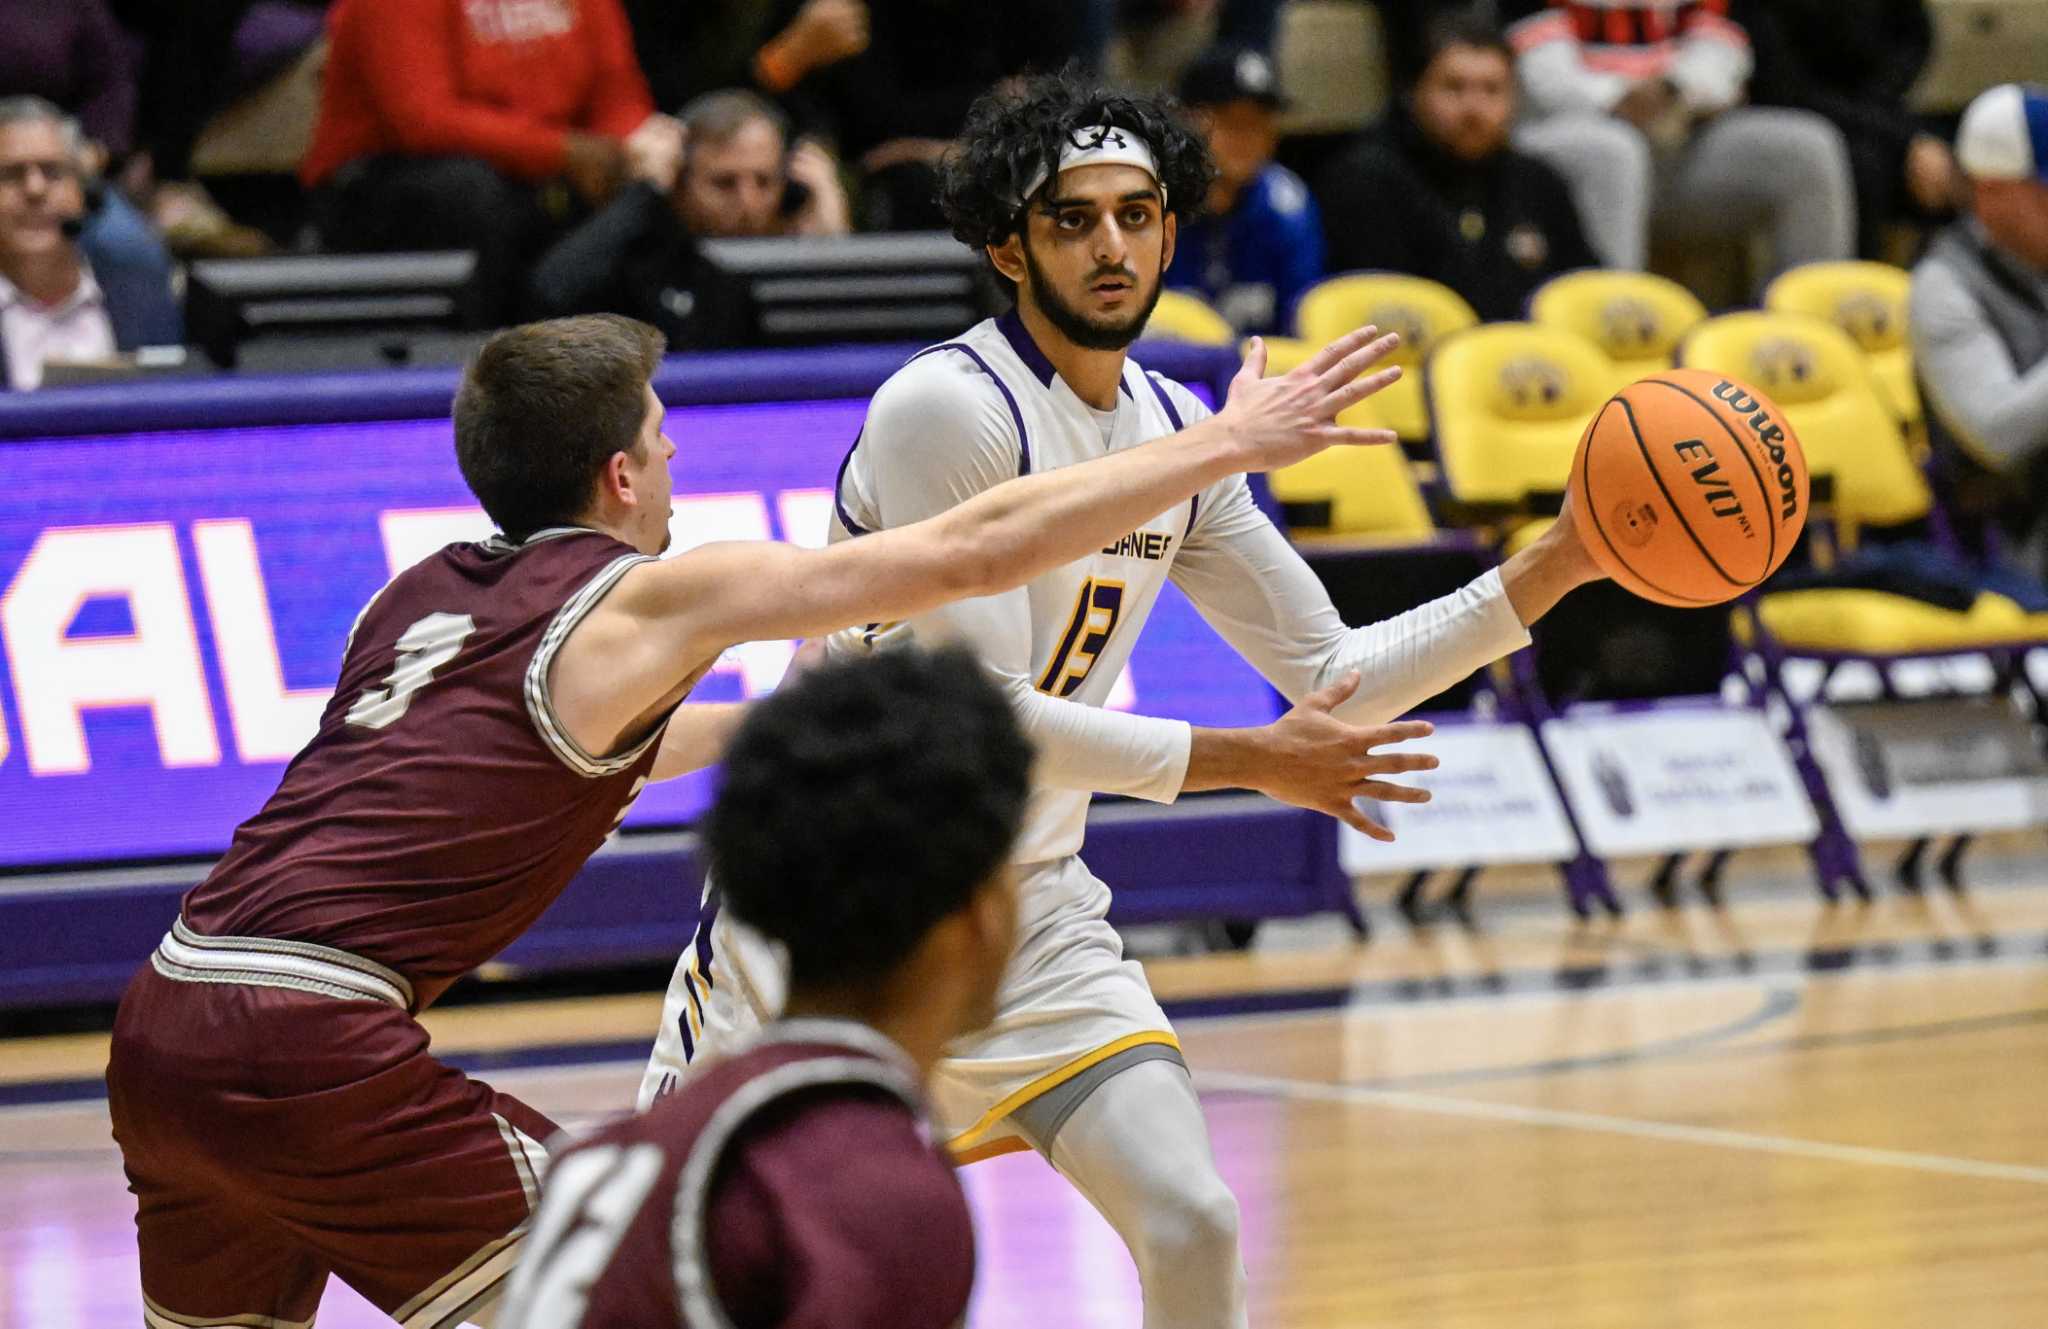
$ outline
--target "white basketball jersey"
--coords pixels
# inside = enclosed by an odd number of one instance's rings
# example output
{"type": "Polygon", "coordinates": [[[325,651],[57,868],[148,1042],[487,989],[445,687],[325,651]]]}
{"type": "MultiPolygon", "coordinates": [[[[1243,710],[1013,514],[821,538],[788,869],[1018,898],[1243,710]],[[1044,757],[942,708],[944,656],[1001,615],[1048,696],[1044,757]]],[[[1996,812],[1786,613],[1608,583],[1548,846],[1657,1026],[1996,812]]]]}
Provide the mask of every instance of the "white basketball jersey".
{"type": "MultiPolygon", "coordinates": [[[[840,474],[834,541],[932,515],[1005,478],[1069,466],[1166,436],[1210,413],[1185,387],[1126,362],[1115,411],[1097,412],[1067,388],[1013,315],[983,322],[959,338],[919,353],[877,393],[876,408],[840,474]],[[881,457],[884,450],[914,451],[932,463],[918,480],[924,493],[903,504],[904,474],[881,457]],[[877,428],[900,429],[905,425],[957,434],[909,444],[895,437],[876,437],[877,428]],[[966,461],[943,453],[950,446],[974,452],[966,461]],[[971,418],[974,427],[958,431],[962,418],[971,418]]],[[[1049,696],[1100,708],[1109,701],[1153,606],[1173,569],[1176,552],[1201,516],[1203,503],[1220,501],[1221,484],[1173,507],[1088,557],[1048,572],[1027,586],[1030,608],[1028,675],[1034,689],[1049,696]]],[[[1015,857],[1022,863],[1071,855],[1080,847],[1090,795],[1084,790],[1038,788],[1015,857]]],[[[838,634],[830,643],[835,651],[873,649],[915,634],[925,640],[961,632],[957,616],[944,625],[925,619],[838,634]]],[[[976,639],[969,644],[991,654],[999,644],[976,639]]]]}

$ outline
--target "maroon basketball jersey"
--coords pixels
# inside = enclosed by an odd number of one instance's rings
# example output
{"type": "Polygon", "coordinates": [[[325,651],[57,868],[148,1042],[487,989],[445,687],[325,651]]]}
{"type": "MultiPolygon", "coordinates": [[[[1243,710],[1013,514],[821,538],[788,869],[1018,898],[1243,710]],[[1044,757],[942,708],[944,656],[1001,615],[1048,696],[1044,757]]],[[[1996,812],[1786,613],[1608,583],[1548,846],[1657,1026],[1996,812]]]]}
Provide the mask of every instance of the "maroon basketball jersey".
{"type": "Polygon", "coordinates": [[[627,1118],[556,1154],[542,1185],[542,1201],[498,1323],[502,1329],[723,1329],[794,1325],[866,1329],[950,1329],[965,1316],[975,1263],[970,1215],[951,1162],[929,1137],[912,1071],[899,1050],[866,1025],[801,1019],[769,1027],[753,1047],[708,1067],[644,1115],[627,1118]]]}
{"type": "Polygon", "coordinates": [[[661,726],[616,756],[586,754],[557,721],[549,696],[548,669],[569,632],[629,569],[649,559],[608,534],[563,527],[516,545],[502,539],[451,545],[399,575],[374,598],[351,633],[336,689],[313,740],[295,757],[264,809],[238,829],[227,855],[182,903],[184,921],[200,934],[313,942],[369,958],[409,978],[421,1008],[532,925],[623,817],[651,769],[661,726]]]}

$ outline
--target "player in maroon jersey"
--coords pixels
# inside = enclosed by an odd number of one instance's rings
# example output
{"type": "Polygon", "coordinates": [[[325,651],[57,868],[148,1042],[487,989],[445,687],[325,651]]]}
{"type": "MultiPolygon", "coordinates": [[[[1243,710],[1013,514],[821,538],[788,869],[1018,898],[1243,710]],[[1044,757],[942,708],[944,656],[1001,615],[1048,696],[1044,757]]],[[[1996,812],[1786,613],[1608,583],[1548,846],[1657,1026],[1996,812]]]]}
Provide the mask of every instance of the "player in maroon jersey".
{"type": "Polygon", "coordinates": [[[710,544],[668,560],[672,446],[649,382],[662,342],[651,327],[602,315],[525,326],[494,336],[467,371],[454,408],[455,447],[465,480],[501,532],[483,543],[452,545],[399,575],[370,602],[350,635],[333,700],[266,806],[240,828],[222,862],[184,899],[177,924],[123,995],[107,1075],[113,1128],[137,1202],[145,1322],[156,1329],[227,1325],[289,1328],[307,1323],[332,1272],[406,1326],[451,1326],[492,1306],[525,1234],[551,1122],[533,1109],[432,1059],[417,1013],[535,920],[619,821],[644,783],[706,765],[736,721],[735,708],[676,708],[721,651],[740,641],[808,636],[854,623],[907,618],[952,599],[1001,591],[1093,549],[1231,473],[1292,463],[1335,443],[1374,443],[1388,436],[1333,426],[1335,414],[1387,381],[1392,370],[1357,378],[1388,349],[1361,331],[1284,378],[1262,379],[1263,353],[1254,351],[1222,412],[1172,438],[1001,486],[930,521],[815,551],[768,543],[710,544]]]}
{"type": "Polygon", "coordinates": [[[1014,873],[1006,861],[1028,800],[1031,750],[1002,694],[963,649],[933,653],[913,648],[815,669],[753,710],[731,745],[704,839],[728,908],[789,949],[791,980],[785,1017],[643,1115],[614,1124],[556,1157],[499,1329],[759,1329],[795,1325],[858,1329],[943,1329],[961,1322],[972,1283],[974,1237],[951,1161],[933,1141],[921,1107],[922,1082],[948,1042],[987,1024],[1017,927],[1014,873]]]}

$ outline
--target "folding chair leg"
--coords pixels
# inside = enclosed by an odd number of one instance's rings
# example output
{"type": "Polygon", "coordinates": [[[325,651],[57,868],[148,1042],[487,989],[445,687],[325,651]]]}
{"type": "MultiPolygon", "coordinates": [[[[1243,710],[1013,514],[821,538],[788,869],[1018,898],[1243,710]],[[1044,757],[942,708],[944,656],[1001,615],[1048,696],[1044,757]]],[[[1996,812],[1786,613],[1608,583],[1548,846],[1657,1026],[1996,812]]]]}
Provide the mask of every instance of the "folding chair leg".
{"type": "Polygon", "coordinates": [[[1589,920],[1596,904],[1613,917],[1623,916],[1624,908],[1612,888],[1605,863],[1587,851],[1582,830],[1567,798],[1562,797],[1564,786],[1542,734],[1541,722],[1550,716],[1550,708],[1536,680],[1532,651],[1526,648],[1511,655],[1508,668],[1514,691],[1502,699],[1510,715],[1527,724],[1547,773],[1560,794],[1560,807],[1579,847],[1574,857],[1559,864],[1569,906],[1580,920],[1589,920]]]}
{"type": "Polygon", "coordinates": [[[1974,838],[1966,833],[1955,837],[1948,848],[1937,860],[1937,870],[1943,882],[1952,893],[1963,894],[1966,888],[1961,876],[1962,862],[1974,838]]]}
{"type": "Polygon", "coordinates": [[[1733,850],[1723,849],[1712,853],[1702,868],[1696,883],[1699,892],[1711,907],[1718,909],[1723,905],[1722,883],[1725,866],[1733,854],[1733,850]]]}
{"type": "Polygon", "coordinates": [[[1924,863],[1931,841],[1925,836],[1912,841],[1901,855],[1895,869],[1896,882],[1901,890],[1914,895],[1922,893],[1924,863]]]}
{"type": "Polygon", "coordinates": [[[1444,906],[1463,928],[1476,931],[1477,925],[1471,904],[1472,890],[1481,871],[1481,867],[1474,865],[1462,869],[1445,898],[1444,906]]]}
{"type": "Polygon", "coordinates": [[[1648,891],[1663,909],[1673,909],[1679,906],[1676,885],[1678,875],[1688,856],[1684,853],[1673,853],[1665,855],[1647,885],[1648,891]]]}
{"type": "Polygon", "coordinates": [[[1396,905],[1400,913],[1411,925],[1420,926],[1427,922],[1426,888],[1433,876],[1433,869],[1423,868],[1412,873],[1397,896],[1396,905]]]}
{"type": "MultiPolygon", "coordinates": [[[[1755,648],[1764,665],[1768,692],[1775,692],[1786,708],[1786,744],[1821,825],[1818,833],[1808,847],[1819,890],[1830,903],[1838,900],[1844,884],[1866,903],[1873,895],[1863,876],[1858,849],[1843,824],[1820,766],[1812,752],[1802,706],[1792,697],[1783,680],[1783,655],[1774,639],[1764,629],[1759,618],[1753,619],[1755,648]]],[[[1830,665],[1825,671],[1820,695],[1824,696],[1826,677],[1833,673],[1830,665]]]]}

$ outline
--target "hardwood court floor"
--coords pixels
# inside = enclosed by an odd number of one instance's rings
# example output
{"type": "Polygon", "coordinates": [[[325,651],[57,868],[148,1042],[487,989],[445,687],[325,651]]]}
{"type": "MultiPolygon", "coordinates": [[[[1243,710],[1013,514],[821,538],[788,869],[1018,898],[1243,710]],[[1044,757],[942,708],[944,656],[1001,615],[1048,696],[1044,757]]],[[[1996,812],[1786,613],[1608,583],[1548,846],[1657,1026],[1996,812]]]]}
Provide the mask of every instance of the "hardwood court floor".
{"type": "MultiPolygon", "coordinates": [[[[1740,900],[1723,913],[1638,911],[1617,924],[1574,928],[1553,907],[1514,909],[1477,938],[1450,931],[1416,940],[1391,928],[1363,948],[1310,929],[1249,954],[1152,961],[1148,968],[1177,1020],[1209,1114],[1220,1166],[1241,1199],[1254,1325],[1277,1326],[1847,1327],[1967,1329],[2048,1325],[2048,887],[2019,887],[1828,909],[1800,895],[1740,900]],[[1267,1007],[1253,1014],[1199,1015],[1229,1005],[1267,1007]]],[[[138,1322],[130,1206],[97,1100],[0,1109],[0,1325],[58,1329],[138,1322]]],[[[999,1159],[967,1170],[983,1250],[972,1323],[985,1329],[1138,1325],[1136,1282],[1115,1235],[1034,1156],[999,1159]]],[[[490,1071],[490,1078],[573,1126],[597,1120],[629,1099],[656,999],[636,997],[451,1009],[429,1017],[443,1054],[515,1061],[538,1043],[562,1066],[490,1071]]],[[[0,1045],[0,1090],[93,1074],[105,1040],[77,1037],[0,1045]]],[[[321,1323],[350,1329],[386,1322],[336,1285],[321,1323]]]]}

